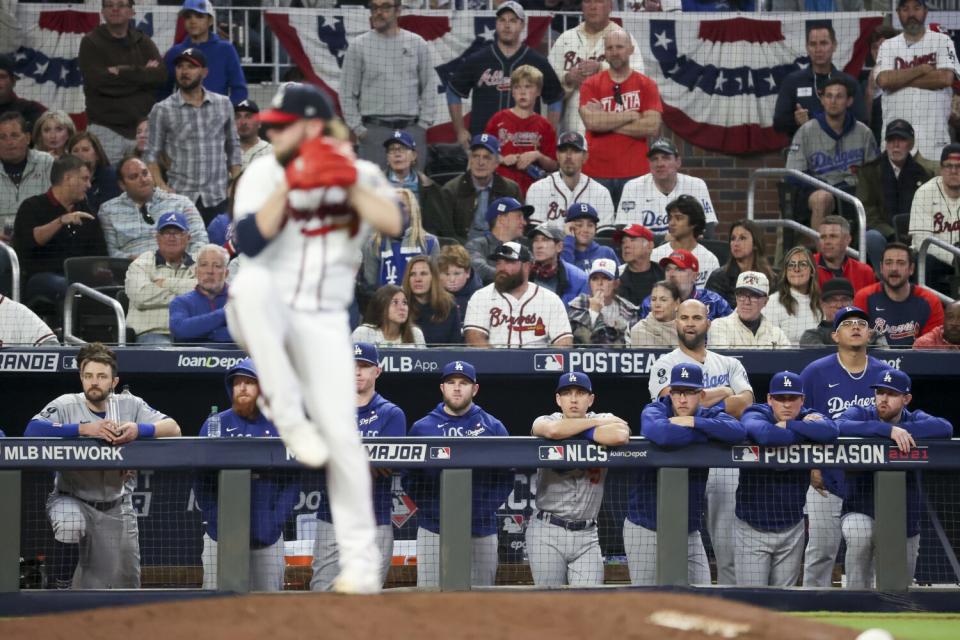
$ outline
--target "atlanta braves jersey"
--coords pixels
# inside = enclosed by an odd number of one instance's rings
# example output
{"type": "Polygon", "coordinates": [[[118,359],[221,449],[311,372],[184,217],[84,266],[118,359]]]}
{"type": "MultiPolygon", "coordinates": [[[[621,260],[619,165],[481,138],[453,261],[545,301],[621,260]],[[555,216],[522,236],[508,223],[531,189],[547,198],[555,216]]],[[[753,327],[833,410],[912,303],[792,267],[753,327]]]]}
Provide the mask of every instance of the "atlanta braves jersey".
{"type": "Polygon", "coordinates": [[[677,181],[673,190],[666,194],[662,193],[655,184],[651,173],[629,181],[624,187],[615,220],[617,225],[643,224],[655,234],[662,234],[668,231],[668,217],[666,206],[681,195],[689,195],[698,199],[703,207],[707,223],[718,223],[706,183],[702,179],[684,174],[677,174],[677,181]]]}
{"type": "Polygon", "coordinates": [[[519,299],[508,293],[497,291],[493,283],[479,290],[469,299],[464,324],[464,331],[473,329],[483,332],[488,338],[491,346],[514,347],[533,347],[549,345],[563,338],[572,336],[568,315],[561,299],[555,293],[529,282],[526,289],[519,299]]]}
{"type": "Polygon", "coordinates": [[[661,391],[669,385],[670,372],[674,365],[685,363],[691,363],[699,365],[703,371],[703,381],[705,388],[728,386],[737,394],[747,390],[753,390],[744,367],[738,359],[707,350],[705,361],[701,363],[683,351],[678,348],[657,358],[652,368],[649,383],[649,389],[652,400],[657,400],[661,391]]]}
{"type": "MultiPolygon", "coordinates": [[[[938,176],[925,183],[916,190],[911,206],[909,222],[909,233],[913,249],[919,250],[920,245],[928,236],[956,246],[960,246],[960,198],[956,199],[951,198],[943,186],[942,177],[938,176]]],[[[936,246],[929,246],[929,254],[947,264],[953,264],[954,255],[936,246]]]]}
{"type": "MultiPolygon", "coordinates": [[[[717,257],[703,245],[698,243],[692,252],[697,259],[699,264],[699,269],[695,285],[700,288],[704,287],[710,274],[720,266],[717,257]]],[[[673,250],[669,243],[664,243],[654,249],[651,253],[651,261],[658,263],[661,259],[670,255],[673,250]]]]}
{"type": "Polygon", "coordinates": [[[598,229],[612,226],[614,222],[614,207],[609,191],[601,184],[582,173],[573,190],[569,189],[563,179],[561,174],[558,170],[532,184],[526,193],[526,204],[534,207],[534,211],[529,220],[532,225],[547,223],[553,227],[563,229],[565,222],[565,213],[571,204],[583,202],[592,205],[599,215],[598,229]]]}
{"type": "Polygon", "coordinates": [[[944,316],[943,305],[939,298],[930,290],[916,285],[910,285],[910,295],[904,301],[893,301],[886,293],[881,282],[857,291],[853,304],[866,311],[871,319],[872,328],[877,335],[885,337],[889,346],[911,346],[916,338],[943,325],[944,316]]]}
{"type": "Polygon", "coordinates": [[[44,344],[58,344],[56,336],[50,328],[34,313],[26,306],[4,296],[0,294],[0,347],[15,345],[21,345],[38,346],[44,344]]]}

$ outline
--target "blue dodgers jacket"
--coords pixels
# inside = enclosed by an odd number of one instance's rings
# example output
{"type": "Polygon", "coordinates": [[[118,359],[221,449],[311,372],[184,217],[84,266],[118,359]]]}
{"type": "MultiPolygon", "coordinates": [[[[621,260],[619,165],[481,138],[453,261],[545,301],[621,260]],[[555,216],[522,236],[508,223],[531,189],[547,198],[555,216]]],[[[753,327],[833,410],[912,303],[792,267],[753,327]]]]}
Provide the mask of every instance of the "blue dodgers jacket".
{"type": "MultiPolygon", "coordinates": [[[[443,403],[439,403],[428,415],[414,423],[409,432],[410,437],[484,437],[509,435],[501,421],[484,411],[480,406],[473,404],[468,412],[462,416],[453,416],[445,412],[443,403]]],[[[473,474],[472,525],[472,536],[477,537],[495,535],[498,530],[496,513],[513,488],[513,470],[475,470],[473,474]]],[[[407,492],[417,505],[418,526],[439,534],[439,470],[412,470],[405,478],[404,484],[407,492]]]]}
{"type": "MultiPolygon", "coordinates": [[[[737,419],[724,412],[725,405],[720,403],[711,407],[697,407],[693,428],[681,427],[670,423],[669,419],[674,416],[671,397],[667,395],[646,405],[641,413],[641,435],[662,447],[677,448],[691,444],[716,440],[729,443],[737,443],[745,439],[745,429],[737,419]]],[[[650,530],[656,530],[657,504],[657,484],[656,469],[642,469],[635,475],[636,481],[629,494],[627,519],[633,523],[650,530]]],[[[689,472],[688,493],[688,533],[701,530],[708,468],[691,468],[689,472]]]]}
{"type": "Polygon", "coordinates": [[[224,308],[228,298],[228,285],[225,285],[222,291],[212,300],[197,289],[176,297],[169,304],[170,329],[175,342],[232,342],[233,340],[227,328],[224,308]]]}
{"type": "MultiPolygon", "coordinates": [[[[782,531],[794,526],[803,520],[803,509],[810,480],[810,471],[806,469],[741,469],[736,502],[736,516],[757,530],[766,531],[782,531]]],[[[772,408],[767,404],[754,404],[744,411],[741,421],[750,437],[759,444],[767,446],[785,446],[809,441],[823,443],[835,441],[839,434],[836,423],[827,416],[810,408],[802,408],[797,419],[786,421],[786,428],[778,428],[772,408]],[[811,414],[821,416],[822,420],[808,422],[803,419],[811,414]]]]}
{"type": "Polygon", "coordinates": [[[610,247],[598,244],[595,240],[587,249],[581,251],[576,248],[575,241],[572,235],[564,238],[563,248],[560,255],[561,259],[577,267],[588,274],[594,260],[604,258],[613,260],[618,265],[622,264],[615,251],[610,247]]]}

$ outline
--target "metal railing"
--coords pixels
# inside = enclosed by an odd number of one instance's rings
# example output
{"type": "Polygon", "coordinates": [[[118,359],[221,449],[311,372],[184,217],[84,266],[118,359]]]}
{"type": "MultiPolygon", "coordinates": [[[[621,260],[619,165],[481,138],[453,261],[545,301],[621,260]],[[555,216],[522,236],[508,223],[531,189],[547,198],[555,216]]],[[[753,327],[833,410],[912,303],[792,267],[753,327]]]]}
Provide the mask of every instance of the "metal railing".
{"type": "Polygon", "coordinates": [[[117,321],[117,344],[124,347],[126,343],[126,326],[125,315],[122,305],[115,299],[82,283],[73,283],[67,289],[64,300],[63,335],[65,344],[86,344],[84,340],[73,334],[74,314],[74,308],[77,298],[86,297],[112,308],[117,321]]]}
{"type": "Polygon", "coordinates": [[[932,236],[929,236],[922,241],[917,253],[917,272],[918,284],[929,289],[940,298],[942,302],[949,303],[954,302],[954,299],[926,285],[926,260],[931,244],[950,253],[956,257],[960,258],[960,248],[943,241],[932,236]]]}
{"type": "Polygon", "coordinates": [[[0,242],[0,247],[7,255],[10,263],[11,279],[11,299],[19,303],[21,294],[20,287],[20,267],[18,257],[14,249],[4,242],[0,242]]]}
{"type": "Polygon", "coordinates": [[[794,221],[781,218],[771,219],[755,219],[755,212],[756,201],[755,194],[758,178],[766,177],[788,176],[818,189],[824,190],[841,200],[850,203],[856,210],[858,225],[858,241],[859,251],[848,247],[847,254],[854,258],[864,260],[867,254],[866,249],[866,215],[862,202],[857,198],[822,181],[794,169],[778,168],[761,168],[753,171],[750,175],[747,196],[747,218],[761,226],[782,227],[792,229],[817,240],[820,238],[818,231],[794,221]]]}

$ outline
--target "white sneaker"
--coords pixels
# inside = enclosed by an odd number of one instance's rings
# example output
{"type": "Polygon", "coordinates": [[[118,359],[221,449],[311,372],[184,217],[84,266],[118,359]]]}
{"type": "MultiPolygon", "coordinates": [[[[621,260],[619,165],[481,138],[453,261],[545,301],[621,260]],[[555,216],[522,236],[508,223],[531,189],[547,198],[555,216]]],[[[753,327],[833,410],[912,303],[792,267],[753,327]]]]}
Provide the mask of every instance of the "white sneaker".
{"type": "Polygon", "coordinates": [[[281,430],[282,439],[298,461],[307,466],[317,468],[323,467],[329,458],[329,449],[325,441],[312,425],[308,423],[304,423],[292,429],[281,430]]]}
{"type": "Polygon", "coordinates": [[[360,579],[356,577],[341,573],[334,581],[332,587],[332,591],[336,593],[348,595],[376,595],[381,593],[381,586],[376,577],[360,579]]]}

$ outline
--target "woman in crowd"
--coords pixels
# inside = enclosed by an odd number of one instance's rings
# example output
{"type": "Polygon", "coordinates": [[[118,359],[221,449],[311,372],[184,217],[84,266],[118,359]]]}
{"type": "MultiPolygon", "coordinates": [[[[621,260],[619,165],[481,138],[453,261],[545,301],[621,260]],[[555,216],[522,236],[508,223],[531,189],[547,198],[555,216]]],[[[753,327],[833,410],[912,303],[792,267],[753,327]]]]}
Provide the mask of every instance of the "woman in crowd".
{"type": "Polygon", "coordinates": [[[61,157],[66,153],[67,143],[70,137],[76,133],[76,127],[67,113],[61,110],[48,110],[35,121],[32,138],[35,150],[48,152],[56,159],[61,157]]]}
{"type": "Polygon", "coordinates": [[[460,312],[452,295],[443,288],[437,268],[429,257],[421,255],[413,258],[409,261],[403,280],[402,288],[411,305],[412,320],[422,330],[427,345],[458,344],[463,343],[460,312]]]}
{"type": "Polygon", "coordinates": [[[678,342],[675,320],[678,307],[681,301],[681,295],[679,290],[673,282],[663,280],[654,284],[650,297],[651,311],[646,317],[635,324],[630,331],[628,343],[632,346],[655,347],[676,347],[678,342]]]}
{"type": "Polygon", "coordinates": [[[110,165],[109,160],[96,134],[84,130],[71,136],[66,146],[69,153],[82,159],[91,172],[91,185],[86,194],[86,199],[89,206],[89,213],[96,215],[102,203],[120,195],[120,190],[115,169],[110,165]]]}
{"type": "Polygon", "coordinates": [[[734,294],[735,284],[741,271],[756,271],[765,274],[771,283],[776,278],[767,263],[761,228],[749,219],[740,219],[732,225],[729,236],[730,256],[725,265],[711,273],[704,287],[721,295],[733,309],[736,305],[736,299],[734,294]]]}
{"type": "Polygon", "coordinates": [[[382,346],[426,347],[424,333],[414,323],[410,315],[407,296],[400,286],[389,284],[378,289],[366,307],[363,323],[354,330],[352,337],[354,342],[369,342],[382,346]]]}
{"type": "Polygon", "coordinates": [[[472,270],[470,256],[464,246],[459,244],[443,246],[438,261],[438,271],[443,288],[454,297],[461,320],[464,316],[469,299],[476,291],[482,287],[482,283],[478,275],[472,270]]]}
{"type": "Polygon", "coordinates": [[[780,278],[775,292],[770,295],[767,305],[763,310],[763,316],[774,325],[781,328],[793,344],[799,344],[800,338],[807,329],[815,329],[823,318],[820,306],[820,288],[812,256],[806,248],[798,246],[788,251],[784,258],[783,273],[780,278]]]}
{"type": "Polygon", "coordinates": [[[149,138],[149,118],[145,117],[139,121],[136,129],[135,140],[135,146],[132,152],[135,156],[142,159],[143,156],[146,150],[149,138]]]}

